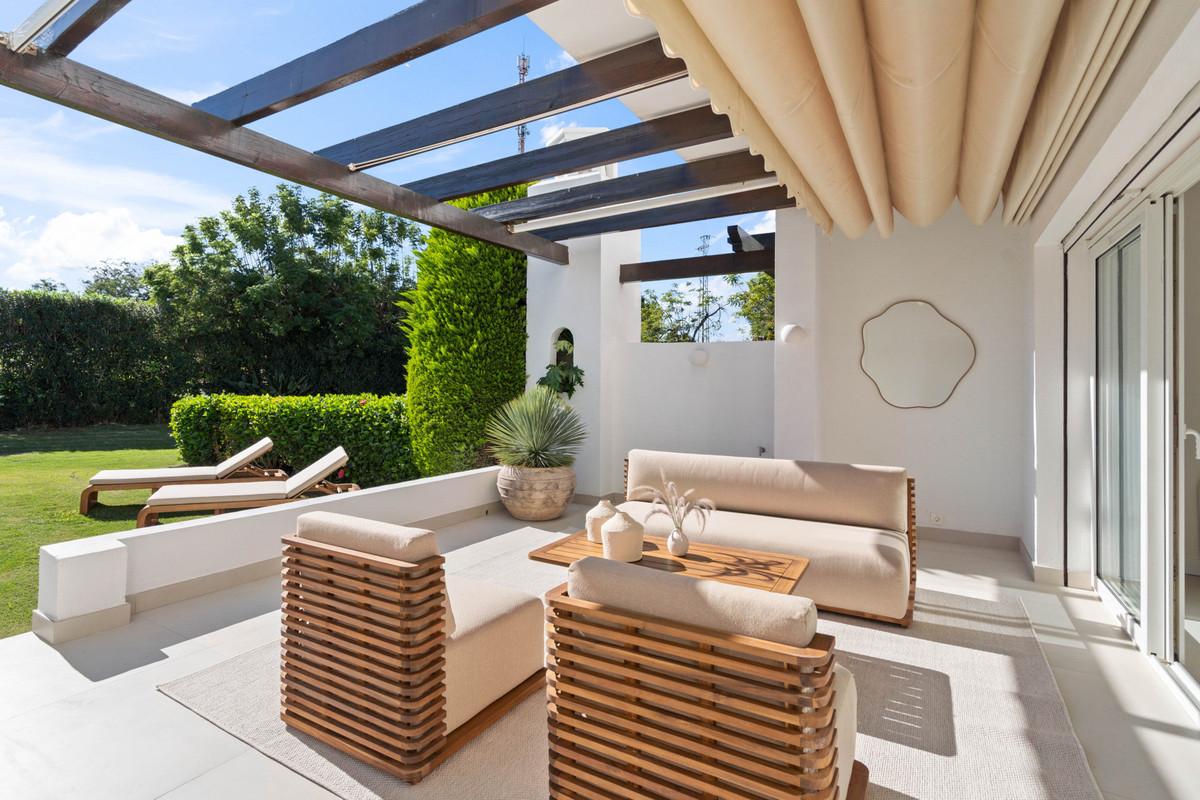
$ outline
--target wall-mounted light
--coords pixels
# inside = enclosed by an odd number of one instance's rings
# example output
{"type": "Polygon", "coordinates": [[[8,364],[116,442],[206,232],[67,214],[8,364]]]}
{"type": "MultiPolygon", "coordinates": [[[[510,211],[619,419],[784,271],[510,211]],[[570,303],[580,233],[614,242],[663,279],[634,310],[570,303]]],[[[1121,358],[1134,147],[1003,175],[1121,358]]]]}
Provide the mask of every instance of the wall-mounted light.
{"type": "Polygon", "coordinates": [[[696,348],[690,352],[689,357],[690,363],[696,366],[702,366],[706,365],[709,359],[709,355],[707,351],[702,348],[696,348]]]}
{"type": "Polygon", "coordinates": [[[786,343],[797,341],[804,335],[805,330],[800,324],[790,323],[783,326],[780,330],[779,337],[779,341],[786,343]]]}

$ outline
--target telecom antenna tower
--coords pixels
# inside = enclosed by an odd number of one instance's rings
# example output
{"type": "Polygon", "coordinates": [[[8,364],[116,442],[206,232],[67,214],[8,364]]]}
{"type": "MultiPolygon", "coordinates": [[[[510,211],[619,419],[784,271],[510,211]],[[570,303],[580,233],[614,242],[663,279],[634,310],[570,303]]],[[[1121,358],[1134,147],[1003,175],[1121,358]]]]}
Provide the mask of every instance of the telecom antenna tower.
{"type": "MultiPolygon", "coordinates": [[[[523,51],[519,54],[518,61],[518,68],[519,84],[524,84],[528,75],[530,60],[528,55],[523,51]]],[[[523,123],[517,127],[518,153],[524,153],[526,149],[526,140],[529,134],[529,126],[523,123]]]]}

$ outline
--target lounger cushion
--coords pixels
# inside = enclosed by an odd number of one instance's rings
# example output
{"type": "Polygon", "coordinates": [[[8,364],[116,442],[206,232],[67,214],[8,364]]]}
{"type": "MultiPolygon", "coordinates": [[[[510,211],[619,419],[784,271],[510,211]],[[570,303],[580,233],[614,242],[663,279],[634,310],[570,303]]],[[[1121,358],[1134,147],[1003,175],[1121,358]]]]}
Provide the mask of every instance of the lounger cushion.
{"type": "Polygon", "coordinates": [[[710,499],[718,509],[901,531],[907,530],[907,474],[902,468],[801,461],[634,450],[629,453],[628,500],[647,500],[646,493],[637,490],[642,486],[661,486],[663,473],[683,491],[695,489],[695,497],[710,499]]]}
{"type": "Polygon", "coordinates": [[[456,620],[456,629],[446,644],[446,722],[448,731],[454,730],[542,668],[544,664],[544,614],[542,602],[538,597],[507,587],[458,575],[448,575],[447,590],[456,620]]]}
{"type": "Polygon", "coordinates": [[[833,681],[837,755],[836,762],[838,773],[838,798],[849,798],[849,786],[856,750],[857,718],[857,691],[854,677],[850,670],[835,661],[833,681]]]}
{"type": "Polygon", "coordinates": [[[104,470],[95,474],[88,482],[92,485],[103,485],[169,483],[184,483],[217,480],[218,476],[218,468],[210,466],[201,466],[197,467],[176,467],[172,468],[104,470]]]}
{"type": "Polygon", "coordinates": [[[207,504],[218,505],[222,503],[233,502],[272,500],[287,500],[286,481],[274,481],[224,482],[216,482],[205,484],[188,484],[165,486],[154,492],[147,501],[148,506],[195,504],[207,504]]]}
{"type": "Polygon", "coordinates": [[[265,437],[218,464],[216,468],[219,479],[226,478],[238,470],[250,464],[256,459],[261,457],[272,449],[273,443],[269,437],[265,437]]]}
{"type": "Polygon", "coordinates": [[[308,467],[295,474],[286,481],[286,496],[290,498],[299,496],[336,471],[345,466],[348,461],[348,456],[343,447],[339,446],[308,467]]]}
{"type": "Polygon", "coordinates": [[[760,589],[689,577],[595,557],[588,557],[573,563],[568,570],[568,593],[573,598],[607,605],[646,615],[727,633],[744,635],[799,647],[808,646],[816,632],[817,612],[814,602],[804,597],[766,592],[760,589]]]}
{"type": "MultiPolygon", "coordinates": [[[[712,513],[704,533],[698,535],[691,526],[685,531],[694,541],[807,557],[811,562],[793,592],[809,598],[822,606],[894,618],[902,618],[906,614],[909,588],[909,552],[906,534],[890,530],[801,520],[731,511],[718,510],[712,513]]],[[[645,522],[647,534],[664,537],[670,533],[670,522],[661,515],[646,519],[652,505],[646,502],[628,501],[618,506],[636,519],[645,522]]]]}

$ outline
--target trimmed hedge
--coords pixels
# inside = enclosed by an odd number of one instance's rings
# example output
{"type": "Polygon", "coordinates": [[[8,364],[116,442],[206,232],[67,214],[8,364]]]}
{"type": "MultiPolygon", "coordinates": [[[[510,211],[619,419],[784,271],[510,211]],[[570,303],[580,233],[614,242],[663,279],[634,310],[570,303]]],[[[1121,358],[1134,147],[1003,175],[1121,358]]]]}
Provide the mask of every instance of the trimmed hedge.
{"type": "Polygon", "coordinates": [[[40,425],[69,426],[106,422],[139,423],[162,420],[170,401],[179,395],[182,369],[159,311],[149,302],[55,292],[0,290],[0,429],[40,425]]]}
{"type": "MultiPolygon", "coordinates": [[[[429,477],[485,464],[485,422],[496,409],[522,392],[525,382],[526,313],[526,259],[525,255],[434,228],[428,233],[425,249],[418,254],[418,286],[404,306],[408,314],[403,325],[410,339],[407,372],[408,409],[412,425],[414,461],[422,474],[429,477]]],[[[454,203],[468,209],[526,196],[524,186],[484,193],[454,203]]]]}
{"type": "Polygon", "coordinates": [[[274,441],[274,448],[265,461],[270,465],[283,467],[291,473],[304,468],[340,444],[350,457],[343,479],[366,487],[409,480],[419,476],[413,462],[408,420],[403,395],[323,395],[284,397],[222,394],[184,397],[171,407],[170,427],[184,461],[191,465],[214,464],[266,435],[274,441]]]}

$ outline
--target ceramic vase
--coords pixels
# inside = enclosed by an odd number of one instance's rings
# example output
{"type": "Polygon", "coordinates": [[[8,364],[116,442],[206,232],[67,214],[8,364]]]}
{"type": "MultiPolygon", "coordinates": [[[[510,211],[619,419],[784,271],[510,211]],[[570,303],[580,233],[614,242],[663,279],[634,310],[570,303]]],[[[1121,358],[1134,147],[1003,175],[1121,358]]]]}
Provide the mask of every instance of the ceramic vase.
{"type": "Polygon", "coordinates": [[[516,519],[528,521],[540,521],[556,519],[562,516],[575,493],[576,477],[573,467],[538,468],[503,466],[497,476],[497,486],[501,500],[508,512],[516,519]]]}
{"type": "Polygon", "coordinates": [[[588,542],[602,544],[601,530],[604,524],[616,514],[617,510],[609,500],[603,498],[596,506],[589,510],[586,516],[586,534],[588,542]]]}
{"type": "Polygon", "coordinates": [[[644,532],[644,527],[626,512],[620,511],[602,525],[601,532],[604,558],[626,562],[635,562],[641,560],[644,532]]]}
{"type": "Polygon", "coordinates": [[[674,529],[669,535],[667,539],[667,547],[670,554],[677,557],[682,557],[687,554],[690,544],[688,537],[679,529],[674,529]]]}

